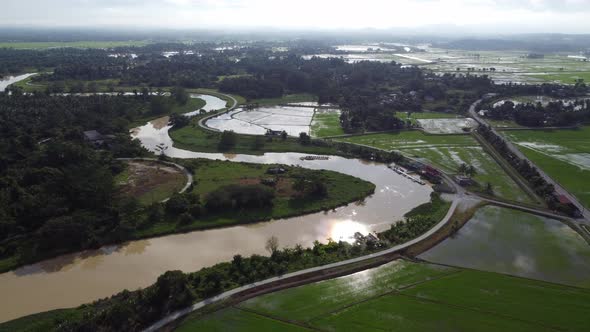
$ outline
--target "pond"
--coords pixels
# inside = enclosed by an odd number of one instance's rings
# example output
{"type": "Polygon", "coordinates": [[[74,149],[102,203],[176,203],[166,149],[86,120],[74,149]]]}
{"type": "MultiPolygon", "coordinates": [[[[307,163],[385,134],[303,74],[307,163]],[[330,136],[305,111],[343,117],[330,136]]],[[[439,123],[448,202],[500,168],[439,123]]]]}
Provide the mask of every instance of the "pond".
{"type": "Polygon", "coordinates": [[[285,131],[290,136],[298,136],[303,132],[309,135],[311,122],[314,115],[314,108],[306,105],[292,106],[279,106],[261,107],[250,110],[239,108],[230,112],[222,114],[206,121],[206,126],[220,131],[231,130],[237,133],[244,134],[264,135],[269,129],[275,131],[285,131]]]}

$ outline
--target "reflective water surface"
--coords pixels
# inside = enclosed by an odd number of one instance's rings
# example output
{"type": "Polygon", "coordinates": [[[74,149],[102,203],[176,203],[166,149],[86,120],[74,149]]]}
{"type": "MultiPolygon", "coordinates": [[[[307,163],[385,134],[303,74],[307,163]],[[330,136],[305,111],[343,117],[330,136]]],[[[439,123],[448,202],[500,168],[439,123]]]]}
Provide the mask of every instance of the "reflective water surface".
{"type": "Polygon", "coordinates": [[[489,206],[480,209],[468,223],[454,236],[447,239],[419,257],[429,261],[521,276],[530,278],[583,287],[590,287],[590,247],[582,237],[573,230],[559,221],[503,208],[489,206]]]}
{"type": "Polygon", "coordinates": [[[34,75],[36,74],[34,73],[28,73],[30,74],[26,74],[15,76],[6,76],[1,79],[0,80],[0,92],[4,92],[7,87],[12,84],[16,83],[34,75]]]}

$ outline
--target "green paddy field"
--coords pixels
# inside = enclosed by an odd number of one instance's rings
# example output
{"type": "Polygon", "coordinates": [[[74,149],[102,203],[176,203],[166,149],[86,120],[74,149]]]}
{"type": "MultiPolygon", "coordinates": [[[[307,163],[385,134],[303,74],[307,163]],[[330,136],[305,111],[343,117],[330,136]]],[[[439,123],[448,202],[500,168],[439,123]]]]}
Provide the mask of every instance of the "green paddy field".
{"type": "Polygon", "coordinates": [[[534,163],[579,199],[586,207],[590,207],[590,126],[585,126],[580,129],[574,130],[526,130],[503,132],[505,136],[511,141],[534,163]]]}
{"type": "Polygon", "coordinates": [[[478,172],[474,179],[483,187],[489,182],[493,185],[495,195],[505,199],[527,203],[532,203],[531,199],[505,172],[501,167],[482,147],[471,135],[429,135],[417,130],[386,133],[355,136],[337,139],[341,141],[370,146],[386,150],[397,150],[405,155],[425,161],[450,173],[456,173],[459,165],[463,163],[474,166],[478,172]]]}
{"type": "Polygon", "coordinates": [[[194,314],[186,319],[176,331],[304,331],[311,330],[334,331],[571,331],[584,331],[590,322],[590,292],[584,289],[513,277],[493,273],[398,260],[381,267],[340,278],[276,292],[252,299],[235,306],[207,315],[194,314]]]}

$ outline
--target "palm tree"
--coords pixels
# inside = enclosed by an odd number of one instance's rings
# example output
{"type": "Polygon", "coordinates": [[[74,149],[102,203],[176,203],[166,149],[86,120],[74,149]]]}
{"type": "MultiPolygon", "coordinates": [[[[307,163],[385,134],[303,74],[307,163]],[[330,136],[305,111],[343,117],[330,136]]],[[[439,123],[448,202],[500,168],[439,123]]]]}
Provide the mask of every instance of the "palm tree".
{"type": "Polygon", "coordinates": [[[458,169],[458,173],[463,174],[465,174],[468,168],[468,166],[464,163],[463,163],[459,165],[458,169]]]}
{"type": "Polygon", "coordinates": [[[485,187],[484,192],[489,195],[493,195],[494,193],[492,184],[489,182],[487,182],[485,187]]]}
{"type": "Polygon", "coordinates": [[[466,168],[465,174],[471,178],[472,177],[477,174],[477,170],[474,166],[470,165],[466,168]]]}

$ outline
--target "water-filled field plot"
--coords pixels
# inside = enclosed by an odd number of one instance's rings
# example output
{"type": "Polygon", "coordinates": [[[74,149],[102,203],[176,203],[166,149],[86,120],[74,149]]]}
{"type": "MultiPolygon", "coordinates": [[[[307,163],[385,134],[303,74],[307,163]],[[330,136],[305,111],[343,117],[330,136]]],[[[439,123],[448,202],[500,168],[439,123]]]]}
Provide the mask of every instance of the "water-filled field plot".
{"type": "Polygon", "coordinates": [[[297,136],[302,132],[309,134],[312,120],[316,108],[304,106],[299,107],[291,106],[272,106],[270,107],[262,107],[249,110],[241,108],[218,116],[207,121],[206,125],[210,127],[221,131],[226,130],[232,130],[237,133],[261,135],[265,134],[267,130],[280,131],[286,131],[289,136],[297,136]]]}
{"type": "Polygon", "coordinates": [[[455,234],[419,257],[428,261],[508,274],[580,287],[590,287],[590,246],[580,235],[566,225],[556,220],[541,217],[518,211],[490,206],[478,210],[473,218],[455,234]]]}
{"type": "Polygon", "coordinates": [[[477,125],[474,119],[468,118],[459,118],[455,119],[418,119],[417,122],[426,132],[434,134],[458,134],[468,132],[477,125]]]}
{"type": "Polygon", "coordinates": [[[580,129],[566,130],[526,130],[502,132],[510,140],[534,163],[579,199],[585,206],[590,208],[590,126],[585,126],[580,129]]]}
{"type": "Polygon", "coordinates": [[[405,155],[433,165],[449,173],[457,173],[460,164],[473,165],[478,173],[473,177],[483,188],[488,182],[492,184],[495,195],[502,198],[522,202],[532,203],[531,198],[508,176],[497,162],[484,150],[471,135],[429,135],[414,129],[413,131],[406,131],[348,137],[337,139],[342,141],[371,146],[386,150],[396,150],[405,155]]]}
{"type": "Polygon", "coordinates": [[[419,66],[440,74],[451,73],[478,75],[487,75],[497,83],[534,83],[551,82],[573,84],[580,79],[590,82],[590,62],[587,58],[562,52],[555,54],[546,54],[542,56],[531,56],[527,51],[476,51],[435,48],[424,45],[410,48],[408,52],[394,52],[369,50],[366,44],[364,48],[357,45],[357,47],[347,47],[341,50],[348,52],[341,54],[323,54],[307,55],[303,57],[308,59],[314,56],[324,58],[337,57],[351,63],[362,61],[373,61],[388,62],[393,61],[409,66],[419,66]]]}
{"type": "Polygon", "coordinates": [[[436,62],[426,67],[440,73],[468,73],[479,75],[487,75],[497,83],[513,82],[518,83],[529,83],[552,82],[572,84],[578,79],[585,79],[590,77],[590,63],[579,58],[574,58],[566,54],[548,54],[540,58],[530,57],[523,51],[471,51],[436,49],[430,49],[424,54],[420,54],[424,58],[436,62]]]}

